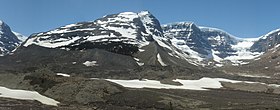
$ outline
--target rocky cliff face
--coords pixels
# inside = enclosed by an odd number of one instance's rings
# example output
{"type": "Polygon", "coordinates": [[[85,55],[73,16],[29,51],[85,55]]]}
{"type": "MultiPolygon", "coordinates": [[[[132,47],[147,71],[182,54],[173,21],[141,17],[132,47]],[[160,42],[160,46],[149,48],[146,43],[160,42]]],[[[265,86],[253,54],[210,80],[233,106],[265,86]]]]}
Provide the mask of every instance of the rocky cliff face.
{"type": "Polygon", "coordinates": [[[259,40],[253,45],[252,46],[250,50],[256,52],[265,52],[269,50],[267,49],[270,49],[276,46],[280,43],[280,29],[276,29],[278,30],[274,30],[265,35],[261,36],[259,40]]]}
{"type": "Polygon", "coordinates": [[[175,23],[164,25],[163,24],[163,29],[166,36],[170,38],[174,38],[183,42],[177,42],[178,47],[186,45],[191,49],[197,52],[202,55],[207,56],[212,53],[212,50],[217,51],[219,52],[218,56],[222,58],[224,58],[232,54],[229,54],[236,51],[232,49],[231,45],[233,45],[237,44],[238,40],[238,39],[231,35],[221,30],[213,28],[203,27],[199,27],[194,24],[195,23],[183,22],[178,22],[180,23],[175,23]]]}
{"type": "Polygon", "coordinates": [[[21,41],[17,38],[17,36],[13,33],[8,25],[2,21],[0,21],[0,56],[6,55],[7,54],[19,46],[21,41]]]}
{"type": "Polygon", "coordinates": [[[190,57],[201,62],[202,61],[206,61],[206,63],[199,63],[197,64],[207,65],[213,61],[219,65],[215,66],[222,66],[227,62],[228,62],[239,65],[240,64],[245,62],[240,61],[246,59],[251,59],[256,57],[261,53],[255,53],[248,50],[255,41],[251,40],[238,38],[222,30],[216,28],[204,27],[200,27],[191,22],[179,22],[177,23],[173,23],[165,25],[162,26],[165,36],[166,36],[170,39],[171,39],[172,44],[176,46],[178,48],[189,54],[190,57]]]}

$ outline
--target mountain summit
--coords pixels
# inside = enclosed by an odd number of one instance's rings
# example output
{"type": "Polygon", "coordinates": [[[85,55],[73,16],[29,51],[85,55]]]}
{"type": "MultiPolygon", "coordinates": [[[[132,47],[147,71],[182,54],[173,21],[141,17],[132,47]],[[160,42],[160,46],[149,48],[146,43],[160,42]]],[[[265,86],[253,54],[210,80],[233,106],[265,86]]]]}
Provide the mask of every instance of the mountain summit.
{"type": "Polygon", "coordinates": [[[16,48],[20,45],[21,40],[19,40],[17,36],[12,32],[10,28],[7,24],[0,20],[0,56],[6,55],[7,54],[16,48]]]}
{"type": "Polygon", "coordinates": [[[49,48],[72,50],[80,50],[99,49],[108,51],[114,53],[129,56],[135,57],[135,59],[131,58],[140,66],[147,65],[152,65],[165,66],[173,64],[185,66],[189,64],[186,59],[184,53],[172,45],[167,37],[164,36],[160,23],[150,12],[146,11],[142,11],[138,13],[130,12],[124,12],[116,14],[107,15],[101,18],[97,19],[93,21],[76,23],[57,28],[46,32],[38,33],[32,35],[23,43],[23,47],[29,47],[32,45],[49,48]],[[181,61],[178,59],[184,59],[181,61]]]}

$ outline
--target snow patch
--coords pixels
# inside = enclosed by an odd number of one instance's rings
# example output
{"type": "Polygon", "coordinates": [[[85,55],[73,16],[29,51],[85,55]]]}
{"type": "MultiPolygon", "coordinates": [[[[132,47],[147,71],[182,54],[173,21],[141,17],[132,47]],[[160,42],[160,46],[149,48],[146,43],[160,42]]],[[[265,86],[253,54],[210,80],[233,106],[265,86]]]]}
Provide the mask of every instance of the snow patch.
{"type": "Polygon", "coordinates": [[[172,48],[166,44],[160,39],[155,39],[160,46],[166,48],[170,50],[172,50],[172,48]]]}
{"type": "Polygon", "coordinates": [[[58,73],[55,75],[66,77],[71,77],[69,76],[71,75],[62,73],[58,73]]]}
{"type": "Polygon", "coordinates": [[[171,85],[165,84],[160,83],[160,81],[144,79],[145,80],[123,80],[105,79],[108,81],[116,83],[121,85],[125,87],[132,88],[145,88],[164,89],[179,89],[198,90],[203,90],[214,89],[218,89],[223,87],[221,83],[221,82],[240,83],[257,83],[269,86],[274,86],[279,87],[280,85],[273,84],[269,84],[258,82],[243,81],[233,80],[222,78],[212,78],[204,77],[198,80],[185,80],[177,79],[172,81],[177,82],[183,84],[179,86],[175,85],[171,85]]]}
{"type": "Polygon", "coordinates": [[[60,102],[54,100],[54,99],[49,98],[40,94],[37,92],[33,91],[21,90],[11,89],[4,87],[0,86],[0,97],[10,98],[24,100],[36,100],[42,103],[43,104],[55,106],[58,106],[56,105],[60,102]]]}
{"type": "Polygon", "coordinates": [[[85,66],[98,66],[97,61],[87,61],[83,63],[85,66]]]}
{"type": "Polygon", "coordinates": [[[139,52],[144,52],[146,50],[142,49],[139,49],[138,48],[139,52]]]}
{"type": "Polygon", "coordinates": [[[141,60],[137,58],[133,58],[135,59],[134,60],[139,61],[141,60]]]}
{"type": "Polygon", "coordinates": [[[143,66],[145,64],[141,62],[140,63],[140,59],[136,58],[134,58],[134,59],[139,66],[143,66]]]}
{"type": "Polygon", "coordinates": [[[141,62],[136,62],[139,66],[143,66],[145,64],[141,62]]]}
{"type": "Polygon", "coordinates": [[[256,75],[242,74],[237,74],[240,76],[249,77],[262,78],[272,78],[269,76],[264,76],[256,75]]]}
{"type": "Polygon", "coordinates": [[[168,65],[163,62],[161,57],[159,53],[157,55],[158,62],[163,66],[167,66],[168,65]]]}
{"type": "Polygon", "coordinates": [[[222,60],[224,60],[215,54],[219,54],[219,52],[212,49],[211,52],[212,50],[211,54],[212,52],[212,57],[214,61],[221,63],[222,60]]]}
{"type": "Polygon", "coordinates": [[[215,64],[216,67],[222,67],[224,65],[222,64],[215,64]]]}
{"type": "MultiPolygon", "coordinates": [[[[62,38],[54,40],[46,40],[40,41],[39,39],[43,37],[36,37],[28,39],[24,45],[22,46],[26,47],[33,44],[38,45],[43,47],[54,48],[62,46],[69,45],[69,44],[74,42],[79,39],[80,39],[80,37],[76,37],[69,39],[62,38]]],[[[51,36],[46,36],[46,38],[50,37],[51,36]]]]}

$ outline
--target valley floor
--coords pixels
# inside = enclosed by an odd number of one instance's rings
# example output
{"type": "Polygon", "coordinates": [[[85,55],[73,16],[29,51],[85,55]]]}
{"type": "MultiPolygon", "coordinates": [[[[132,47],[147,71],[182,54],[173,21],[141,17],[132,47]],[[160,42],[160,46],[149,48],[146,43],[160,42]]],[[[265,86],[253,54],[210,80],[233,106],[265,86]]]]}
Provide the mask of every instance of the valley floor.
{"type": "Polygon", "coordinates": [[[121,110],[128,110],[165,109],[195,109],[216,110],[220,109],[245,110],[268,109],[275,110],[280,109],[280,96],[275,94],[259,93],[254,93],[241,91],[227,90],[214,90],[204,91],[182,90],[157,89],[131,89],[125,93],[117,94],[107,103],[111,103],[107,105],[99,104],[101,105],[96,104],[92,106],[88,106],[82,105],[81,106],[75,105],[59,105],[58,107],[48,106],[39,103],[35,101],[27,101],[19,100],[4,98],[0,98],[0,110],[21,110],[25,109],[40,110],[73,110],[78,109],[82,110],[99,109],[103,109],[108,110],[112,109],[121,110]],[[167,103],[167,105],[161,105],[156,103],[153,98],[161,96],[160,95],[170,101],[164,102],[162,103],[167,103]],[[165,97],[167,96],[172,97],[172,98],[165,97]]]}

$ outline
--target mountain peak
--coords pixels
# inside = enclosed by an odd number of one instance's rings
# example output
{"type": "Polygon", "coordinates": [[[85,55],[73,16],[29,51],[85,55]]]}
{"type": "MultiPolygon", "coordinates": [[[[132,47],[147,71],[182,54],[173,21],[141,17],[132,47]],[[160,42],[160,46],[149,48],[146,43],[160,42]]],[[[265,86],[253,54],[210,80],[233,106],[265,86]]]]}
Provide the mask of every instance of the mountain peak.
{"type": "Polygon", "coordinates": [[[11,30],[9,26],[7,24],[0,20],[0,56],[6,55],[7,54],[16,48],[20,44],[20,40],[17,37],[11,30]]]}
{"type": "Polygon", "coordinates": [[[137,14],[140,15],[151,15],[151,13],[149,11],[145,10],[143,11],[141,11],[137,14]]]}
{"type": "Polygon", "coordinates": [[[9,29],[9,25],[8,27],[4,22],[0,20],[0,31],[3,31],[5,29],[9,29]]]}
{"type": "Polygon", "coordinates": [[[91,22],[84,22],[73,24],[61,27],[50,31],[39,33],[29,37],[29,39],[22,45],[26,47],[33,44],[45,47],[54,48],[58,48],[67,46],[78,45],[86,43],[106,42],[110,43],[111,42],[120,42],[124,44],[135,45],[142,45],[146,44],[150,41],[154,41],[153,37],[162,37],[163,35],[159,22],[149,11],[143,11],[138,13],[132,12],[123,12],[115,14],[108,15],[95,20],[91,22]]]}

